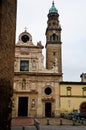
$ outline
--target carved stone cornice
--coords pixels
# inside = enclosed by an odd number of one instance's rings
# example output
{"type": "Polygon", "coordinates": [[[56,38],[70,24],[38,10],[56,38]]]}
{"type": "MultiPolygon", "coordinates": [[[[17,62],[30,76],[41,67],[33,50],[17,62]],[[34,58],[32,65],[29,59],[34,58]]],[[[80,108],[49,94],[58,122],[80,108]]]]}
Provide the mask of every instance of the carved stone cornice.
{"type": "Polygon", "coordinates": [[[41,101],[46,102],[54,102],[56,100],[52,97],[45,97],[41,99],[43,100],[41,101]]]}

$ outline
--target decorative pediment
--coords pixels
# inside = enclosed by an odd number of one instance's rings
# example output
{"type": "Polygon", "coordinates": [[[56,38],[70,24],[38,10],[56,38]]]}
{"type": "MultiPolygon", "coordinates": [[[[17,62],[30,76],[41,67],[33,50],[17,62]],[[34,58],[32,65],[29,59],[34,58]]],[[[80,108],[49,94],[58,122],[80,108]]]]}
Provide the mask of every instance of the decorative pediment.
{"type": "Polygon", "coordinates": [[[31,46],[35,46],[32,41],[32,37],[30,33],[26,31],[22,32],[19,36],[19,37],[18,41],[17,46],[19,45],[24,46],[28,46],[26,45],[31,46]]]}

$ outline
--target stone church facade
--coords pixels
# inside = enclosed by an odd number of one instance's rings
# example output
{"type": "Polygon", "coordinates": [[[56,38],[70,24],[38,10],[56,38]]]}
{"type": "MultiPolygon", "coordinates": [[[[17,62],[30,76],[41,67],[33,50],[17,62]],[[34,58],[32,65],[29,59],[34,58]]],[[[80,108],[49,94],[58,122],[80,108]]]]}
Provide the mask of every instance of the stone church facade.
{"type": "MultiPolygon", "coordinates": [[[[64,107],[64,103],[68,102],[69,98],[71,97],[72,102],[74,102],[74,96],[77,97],[77,95],[76,94],[72,95],[70,94],[71,92],[69,92],[73,86],[77,86],[73,88],[78,88],[78,83],[76,84],[77,83],[72,84],[72,82],[66,82],[68,83],[63,82],[62,73],[62,59],[61,50],[62,46],[61,37],[61,27],[59,21],[59,16],[58,11],[55,6],[53,1],[52,6],[49,10],[48,17],[46,32],[46,46],[45,44],[46,50],[46,67],[44,67],[44,57],[42,53],[42,49],[44,48],[41,42],[38,42],[36,46],[33,42],[31,34],[26,30],[19,35],[18,43],[15,46],[15,53],[14,74],[14,83],[13,90],[14,88],[13,101],[12,116],[15,117],[25,116],[29,117],[30,116],[35,117],[33,116],[40,117],[49,117],[53,116],[58,117],[62,111],[63,112],[69,110],[70,104],[67,105],[69,106],[64,107]],[[66,93],[67,88],[69,86],[68,93],[66,93]]],[[[81,99],[77,106],[74,109],[78,109],[79,111],[79,107],[80,103],[85,101],[86,97],[85,95],[83,100],[82,101],[83,96],[80,96],[81,99]]],[[[81,88],[80,92],[81,90],[82,92],[82,88],[85,87],[86,83],[85,82],[79,84],[81,88]]],[[[71,111],[73,110],[72,106],[71,111]]]]}

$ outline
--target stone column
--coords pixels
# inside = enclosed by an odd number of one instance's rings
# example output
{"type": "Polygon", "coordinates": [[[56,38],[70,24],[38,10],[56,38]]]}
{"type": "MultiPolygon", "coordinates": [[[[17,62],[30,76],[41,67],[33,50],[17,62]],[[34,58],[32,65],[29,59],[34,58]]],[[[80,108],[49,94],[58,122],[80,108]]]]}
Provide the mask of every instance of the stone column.
{"type": "Polygon", "coordinates": [[[58,117],[60,116],[59,109],[60,111],[59,100],[60,100],[59,97],[60,99],[59,94],[59,83],[56,83],[55,88],[55,116],[58,117]]]}
{"type": "Polygon", "coordinates": [[[11,99],[13,92],[13,86],[14,70],[14,64],[15,44],[15,40],[16,24],[16,8],[17,4],[16,0],[0,0],[0,130],[10,130],[11,123],[11,119],[12,103],[11,99]]]}

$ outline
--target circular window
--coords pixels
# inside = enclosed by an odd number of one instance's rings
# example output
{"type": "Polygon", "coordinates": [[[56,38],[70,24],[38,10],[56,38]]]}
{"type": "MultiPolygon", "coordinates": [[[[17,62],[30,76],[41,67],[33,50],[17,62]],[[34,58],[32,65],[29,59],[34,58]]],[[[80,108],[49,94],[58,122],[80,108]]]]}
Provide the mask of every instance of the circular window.
{"type": "Polygon", "coordinates": [[[45,90],[45,94],[49,95],[49,93],[50,95],[52,91],[51,88],[47,87],[45,90]]]}
{"type": "Polygon", "coordinates": [[[29,42],[29,37],[27,35],[23,35],[22,38],[22,40],[25,44],[28,40],[29,42]]]}

